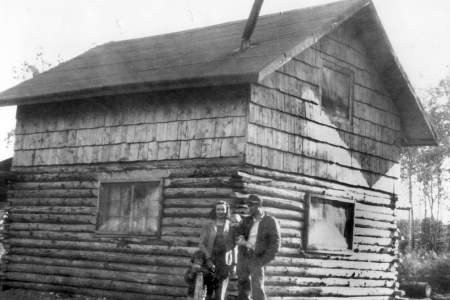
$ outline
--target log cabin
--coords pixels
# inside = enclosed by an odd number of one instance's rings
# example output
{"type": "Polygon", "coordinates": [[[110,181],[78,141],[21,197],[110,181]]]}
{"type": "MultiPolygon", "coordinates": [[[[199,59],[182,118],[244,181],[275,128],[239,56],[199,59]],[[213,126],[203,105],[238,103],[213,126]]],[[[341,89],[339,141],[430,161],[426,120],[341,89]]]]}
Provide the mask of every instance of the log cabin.
{"type": "Polygon", "coordinates": [[[117,299],[183,299],[186,292],[183,274],[195,249],[209,210],[217,200],[227,200],[235,208],[249,192],[263,197],[265,211],[276,217],[281,225],[282,246],[275,260],[266,267],[266,291],[273,300],[345,298],[356,300],[393,299],[397,294],[397,237],[395,220],[400,146],[435,145],[435,134],[413,89],[395,55],[371,0],[348,0],[319,6],[259,17],[251,39],[241,47],[241,36],[246,20],[162,35],[109,43],[94,48],[0,94],[0,105],[17,105],[15,152],[12,164],[14,175],[8,188],[9,220],[3,269],[5,276],[3,287],[62,292],[117,299]]]}
{"type": "Polygon", "coordinates": [[[0,211],[2,211],[6,205],[7,201],[7,182],[10,175],[10,171],[12,163],[12,158],[9,158],[4,160],[0,161],[0,211]]]}

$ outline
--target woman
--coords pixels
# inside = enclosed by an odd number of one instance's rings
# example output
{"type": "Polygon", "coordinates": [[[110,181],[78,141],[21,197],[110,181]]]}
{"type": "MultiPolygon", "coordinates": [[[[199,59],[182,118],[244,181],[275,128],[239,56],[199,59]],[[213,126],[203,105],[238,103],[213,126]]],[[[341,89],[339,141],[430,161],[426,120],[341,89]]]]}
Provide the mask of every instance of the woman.
{"type": "Polygon", "coordinates": [[[228,284],[230,270],[230,266],[232,262],[231,239],[229,235],[230,221],[230,209],[228,203],[224,201],[218,201],[215,205],[210,214],[210,221],[203,229],[200,239],[199,248],[205,255],[209,263],[215,267],[215,271],[216,283],[214,291],[208,291],[208,298],[211,299],[212,294],[215,293],[215,300],[224,300],[228,284]]]}

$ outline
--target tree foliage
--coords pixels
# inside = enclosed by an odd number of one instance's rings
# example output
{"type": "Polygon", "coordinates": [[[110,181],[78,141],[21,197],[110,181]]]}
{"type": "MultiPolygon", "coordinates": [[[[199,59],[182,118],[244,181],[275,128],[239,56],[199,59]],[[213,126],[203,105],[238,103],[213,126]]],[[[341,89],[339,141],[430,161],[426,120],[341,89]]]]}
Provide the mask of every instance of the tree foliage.
{"type": "Polygon", "coordinates": [[[438,146],[414,147],[407,147],[403,149],[401,160],[402,171],[401,175],[403,180],[409,180],[412,176],[420,187],[420,193],[419,198],[425,205],[426,216],[428,215],[433,219],[440,219],[442,206],[446,211],[449,208],[448,203],[449,199],[448,192],[444,189],[449,183],[450,139],[450,75],[448,77],[440,81],[437,86],[424,91],[422,97],[425,101],[424,107],[427,115],[433,126],[437,136],[438,146]]]}
{"type": "Polygon", "coordinates": [[[439,219],[441,204],[449,202],[448,195],[444,190],[445,185],[448,181],[449,170],[446,166],[446,162],[450,159],[450,76],[445,79],[441,80],[438,86],[427,90],[425,95],[429,98],[425,107],[429,118],[432,123],[436,133],[438,141],[438,147],[424,147],[418,150],[417,162],[420,172],[417,172],[417,181],[421,184],[423,197],[430,209],[430,215],[432,219],[435,218],[439,219]]]}
{"type": "MultiPolygon", "coordinates": [[[[50,62],[44,55],[43,51],[38,51],[31,61],[25,61],[12,69],[12,76],[15,80],[19,81],[23,81],[31,78],[49,69],[63,61],[62,57],[59,54],[55,62],[50,62]]],[[[9,132],[8,130],[5,140],[7,146],[10,147],[14,144],[15,128],[12,128],[9,132]]]]}
{"type": "Polygon", "coordinates": [[[45,58],[43,51],[38,51],[31,61],[25,61],[19,65],[13,68],[12,73],[13,71],[13,78],[19,81],[27,80],[53,67],[53,66],[62,62],[61,56],[58,56],[56,62],[51,62],[45,58]]]}

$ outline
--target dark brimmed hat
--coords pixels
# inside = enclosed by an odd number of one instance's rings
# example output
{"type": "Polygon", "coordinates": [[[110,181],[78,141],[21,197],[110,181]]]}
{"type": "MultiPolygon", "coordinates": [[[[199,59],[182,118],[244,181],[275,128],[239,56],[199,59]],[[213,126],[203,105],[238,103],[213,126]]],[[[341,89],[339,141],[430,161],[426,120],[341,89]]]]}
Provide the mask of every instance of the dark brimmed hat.
{"type": "Polygon", "coordinates": [[[262,206],[263,201],[262,200],[259,196],[252,194],[251,194],[244,200],[245,204],[249,205],[253,205],[262,206]]]}

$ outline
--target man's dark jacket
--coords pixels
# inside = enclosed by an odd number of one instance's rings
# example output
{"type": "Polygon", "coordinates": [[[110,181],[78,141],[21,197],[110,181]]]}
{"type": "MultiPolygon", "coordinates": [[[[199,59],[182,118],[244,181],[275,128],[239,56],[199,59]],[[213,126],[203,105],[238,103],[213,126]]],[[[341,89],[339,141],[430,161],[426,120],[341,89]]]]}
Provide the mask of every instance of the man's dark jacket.
{"type": "MultiPolygon", "coordinates": [[[[279,225],[275,218],[266,214],[265,214],[259,224],[256,240],[255,249],[253,254],[255,258],[255,263],[261,266],[265,265],[272,261],[279,250],[281,242],[279,225]]],[[[235,236],[243,235],[247,241],[254,221],[253,217],[245,217],[242,221],[241,225],[238,227],[235,236]]],[[[244,246],[239,246],[239,253],[246,255],[248,252],[244,246]]]]}

